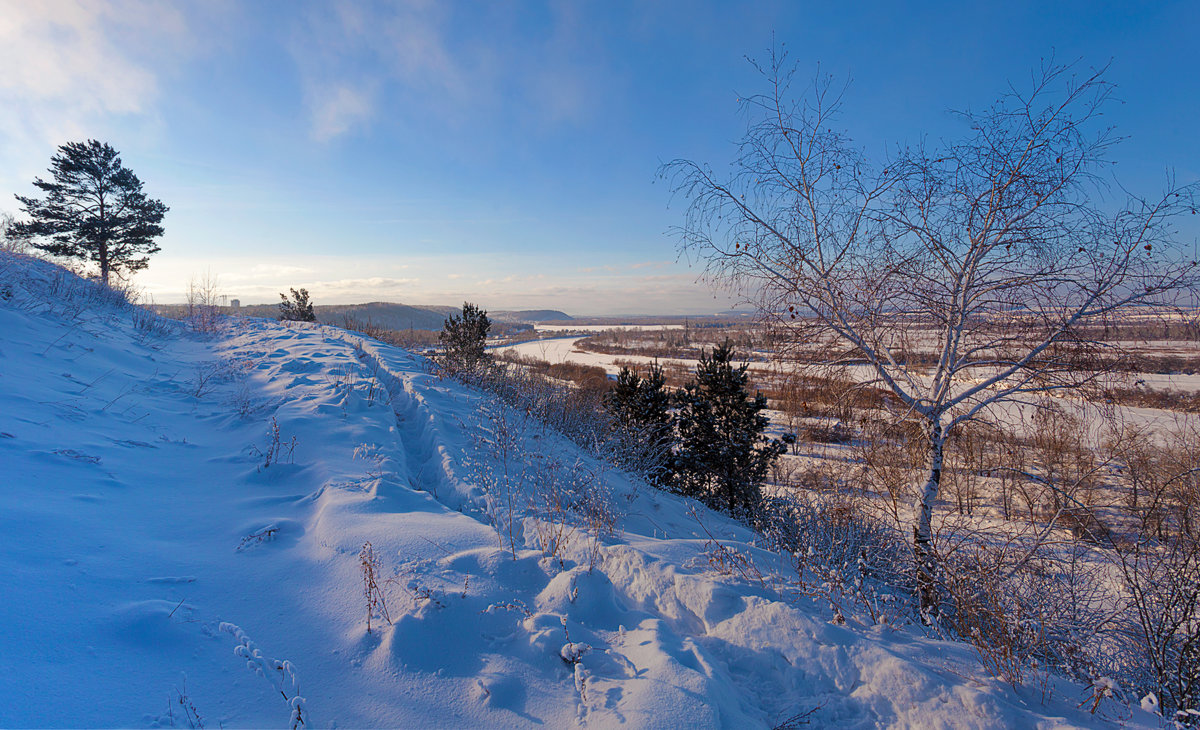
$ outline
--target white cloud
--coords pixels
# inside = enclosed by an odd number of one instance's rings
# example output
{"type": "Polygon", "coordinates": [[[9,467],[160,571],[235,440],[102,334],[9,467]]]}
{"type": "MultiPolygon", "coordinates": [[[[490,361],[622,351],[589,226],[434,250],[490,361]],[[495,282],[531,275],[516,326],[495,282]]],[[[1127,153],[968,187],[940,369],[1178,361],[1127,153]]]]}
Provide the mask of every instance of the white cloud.
{"type": "Polygon", "coordinates": [[[0,90],[7,98],[26,103],[50,102],[68,105],[78,111],[98,111],[122,114],[143,112],[146,102],[156,91],[157,83],[153,73],[132,59],[126,49],[117,46],[110,30],[113,24],[129,23],[128,18],[138,17],[138,25],[146,23],[144,12],[158,18],[171,11],[169,6],[131,7],[132,3],[86,3],[57,0],[34,2],[8,0],[0,3],[0,68],[6,69],[0,76],[0,90]]]}
{"type": "Polygon", "coordinates": [[[658,261],[650,261],[635,263],[628,266],[629,270],[637,270],[645,268],[668,268],[674,265],[674,262],[667,260],[660,260],[658,261]]]}
{"type": "Polygon", "coordinates": [[[551,28],[523,31],[511,26],[512,10],[501,5],[455,6],[449,3],[413,0],[379,3],[362,0],[343,0],[309,7],[292,34],[289,48],[300,72],[314,139],[328,140],[385,117],[375,111],[385,104],[405,118],[393,121],[403,124],[435,121],[460,127],[500,114],[517,114],[523,122],[541,124],[583,120],[597,97],[599,46],[584,41],[591,36],[568,5],[553,8],[551,28]],[[490,14],[479,23],[496,31],[477,37],[466,37],[454,13],[490,14]]]}
{"type": "Polygon", "coordinates": [[[232,285],[262,281],[281,281],[309,275],[313,272],[313,268],[289,265],[263,264],[258,264],[243,268],[239,268],[230,273],[222,273],[220,277],[222,282],[232,285]]]}
{"type": "Polygon", "coordinates": [[[557,271],[547,262],[496,257],[428,257],[420,259],[398,256],[351,257],[345,256],[290,256],[277,262],[251,257],[211,257],[185,258],[166,251],[152,259],[150,269],[138,275],[136,283],[159,303],[181,302],[189,276],[207,270],[217,277],[221,293],[247,304],[278,301],[278,293],[293,287],[305,287],[319,304],[344,304],[389,301],[411,304],[452,305],[471,300],[490,310],[552,308],[573,314],[686,313],[711,312],[730,308],[733,300],[729,295],[698,284],[694,273],[679,265],[656,276],[579,274],[573,265],[557,271]],[[447,268],[456,270],[457,278],[446,275],[447,268]]]}
{"type": "Polygon", "coordinates": [[[331,89],[315,90],[311,92],[310,106],[313,117],[313,137],[320,142],[342,135],[353,127],[369,120],[375,110],[371,93],[365,90],[354,89],[347,86],[337,86],[331,89]]]}
{"type": "Polygon", "coordinates": [[[357,279],[342,279],[330,281],[322,281],[314,282],[313,287],[322,287],[329,290],[347,290],[377,292],[390,289],[407,288],[421,281],[415,278],[402,278],[370,277],[357,279]]]}
{"type": "Polygon", "coordinates": [[[364,3],[343,1],[311,7],[290,41],[292,55],[301,72],[305,101],[311,116],[312,137],[320,142],[335,138],[370,120],[374,115],[378,88],[385,79],[398,79],[408,84],[438,87],[442,91],[455,86],[457,74],[445,49],[435,13],[420,3],[400,2],[386,8],[375,8],[364,3]]]}
{"type": "Polygon", "coordinates": [[[43,172],[53,148],[65,142],[89,137],[108,138],[119,122],[139,121],[141,136],[154,127],[156,106],[164,86],[159,75],[198,49],[196,19],[185,17],[183,5],[142,0],[0,0],[0,145],[0,191],[7,193],[24,188],[32,176],[43,172]]]}

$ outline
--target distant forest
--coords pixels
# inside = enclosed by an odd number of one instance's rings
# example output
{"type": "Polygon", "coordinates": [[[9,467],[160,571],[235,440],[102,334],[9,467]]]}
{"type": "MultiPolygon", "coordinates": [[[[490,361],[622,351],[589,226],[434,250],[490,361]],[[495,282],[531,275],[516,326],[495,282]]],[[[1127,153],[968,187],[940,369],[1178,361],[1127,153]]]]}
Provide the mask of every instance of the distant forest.
{"type": "MultiPolygon", "coordinates": [[[[316,305],[313,310],[319,322],[343,327],[348,319],[383,329],[440,331],[448,314],[460,310],[452,306],[414,306],[397,303],[373,302],[364,304],[342,305],[316,305]]],[[[532,324],[540,322],[569,322],[573,318],[558,310],[501,310],[487,313],[493,322],[493,334],[504,334],[529,328],[532,324]]],[[[221,307],[222,312],[233,315],[270,318],[276,318],[279,310],[277,304],[258,304],[238,307],[221,307]]],[[[185,305],[159,305],[154,308],[161,313],[170,316],[184,309],[185,305]]]]}

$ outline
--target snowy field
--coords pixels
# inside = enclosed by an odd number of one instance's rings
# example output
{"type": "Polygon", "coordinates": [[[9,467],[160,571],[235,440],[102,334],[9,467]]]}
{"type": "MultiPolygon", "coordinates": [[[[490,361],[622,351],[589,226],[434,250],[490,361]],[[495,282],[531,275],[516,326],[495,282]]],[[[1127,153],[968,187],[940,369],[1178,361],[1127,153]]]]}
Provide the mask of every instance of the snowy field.
{"type": "MultiPolygon", "coordinates": [[[[632,354],[613,354],[599,353],[578,349],[577,344],[584,336],[563,336],[495,348],[497,352],[507,351],[553,363],[576,363],[601,367],[610,375],[618,374],[623,363],[637,363],[642,366],[670,363],[694,370],[699,361],[694,359],[661,358],[632,354]]],[[[1192,422],[1200,419],[1197,415],[1152,408],[1120,407],[1119,411],[1123,421],[1153,429],[1160,429],[1184,422],[1192,422]]],[[[1150,388],[1180,390],[1186,392],[1200,390],[1200,375],[1139,373],[1128,379],[1150,388]]],[[[1013,403],[1002,403],[989,408],[991,417],[1022,431],[1030,421],[1032,409],[1013,403]]],[[[1099,423],[1102,406],[1084,401],[1072,396],[1062,396],[1072,407],[1081,409],[1086,420],[1092,423],[1099,423]]],[[[860,382],[872,379],[875,373],[865,364],[842,367],[843,374],[860,382]]],[[[773,370],[768,363],[750,362],[749,370],[767,377],[773,370]]],[[[770,415],[778,424],[784,420],[783,414],[771,410],[770,415]]],[[[1100,435],[1093,434],[1092,445],[1100,443],[1100,435]]],[[[1190,354],[1193,350],[1180,350],[1190,354]]]]}
{"type": "MultiPolygon", "coordinates": [[[[698,359],[670,358],[662,358],[633,354],[609,354],[580,350],[575,344],[586,337],[576,336],[562,336],[545,339],[529,341],[495,348],[497,352],[513,352],[523,356],[532,357],[552,363],[563,363],[567,362],[603,367],[607,373],[615,375],[621,368],[617,361],[638,363],[642,365],[673,363],[687,368],[694,368],[698,363],[698,359]]],[[[750,363],[750,369],[768,370],[765,363],[750,363]]]]}
{"type": "MultiPolygon", "coordinates": [[[[618,372],[620,367],[614,363],[619,360],[648,364],[656,361],[676,363],[688,367],[693,367],[699,362],[695,359],[659,358],[634,354],[607,354],[582,350],[575,345],[586,337],[568,335],[529,341],[497,348],[497,351],[511,351],[555,363],[569,362],[602,367],[611,374],[618,372]]],[[[1200,374],[1182,374],[1138,373],[1130,379],[1150,388],[1178,390],[1186,392],[1200,391],[1200,374]]],[[[1160,355],[1193,355],[1196,348],[1182,346],[1177,342],[1163,342],[1137,343],[1148,350],[1160,355]]],[[[852,377],[867,379],[873,373],[865,366],[849,366],[843,370],[852,377]]],[[[566,330],[581,330],[590,331],[594,328],[544,327],[540,324],[536,329],[551,332],[566,330]]],[[[770,370],[763,362],[750,362],[750,368],[765,371],[770,370]]],[[[595,327],[595,332],[611,328],[606,327],[595,327]]],[[[648,329],[669,329],[670,325],[648,329]]]]}
{"type": "MultiPolygon", "coordinates": [[[[576,342],[586,338],[579,336],[563,336],[538,340],[533,340],[512,345],[496,348],[496,352],[513,352],[523,356],[532,357],[552,363],[560,363],[569,362],[603,367],[609,374],[616,374],[621,368],[614,363],[619,360],[648,364],[655,362],[656,358],[637,355],[613,355],[583,351],[576,347],[576,342]]],[[[660,358],[656,361],[663,363],[669,362],[694,367],[697,360],[660,358]]]]}
{"type": "Polygon", "coordinates": [[[685,324],[611,325],[583,325],[538,323],[534,325],[536,331],[549,333],[562,332],[602,332],[615,329],[633,331],[685,330],[685,324]]]}
{"type": "Polygon", "coordinates": [[[767,565],[749,530],[690,501],[653,490],[591,460],[568,442],[507,412],[488,396],[430,374],[424,361],[407,352],[332,328],[239,318],[207,338],[96,294],[93,288],[44,263],[7,259],[0,264],[0,411],[0,713],[1,727],[288,727],[299,715],[306,727],[773,727],[793,717],[812,727],[1030,728],[1156,725],[1151,715],[1107,701],[1096,716],[1078,708],[1091,691],[1064,681],[1016,689],[989,677],[968,645],[929,638],[920,626],[875,626],[853,614],[836,626],[827,603],[781,600],[769,585],[747,583],[713,570],[708,534],[767,565]],[[497,418],[509,425],[516,453],[587,476],[614,516],[616,530],[603,535],[572,522],[550,557],[534,496],[488,488],[499,469],[497,418]],[[368,633],[361,550],[370,541],[378,562],[377,610],[368,633]],[[508,508],[512,529],[496,520],[508,508]]]}

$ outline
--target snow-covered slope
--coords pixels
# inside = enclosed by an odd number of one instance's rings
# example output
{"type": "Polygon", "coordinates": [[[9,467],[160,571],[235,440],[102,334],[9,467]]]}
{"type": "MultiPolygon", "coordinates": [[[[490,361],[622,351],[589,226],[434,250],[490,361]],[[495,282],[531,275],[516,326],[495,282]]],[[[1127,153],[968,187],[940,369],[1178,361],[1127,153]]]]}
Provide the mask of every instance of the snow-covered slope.
{"type": "Polygon", "coordinates": [[[817,727],[1047,727],[1100,725],[1105,719],[1075,709],[1088,691],[1067,683],[1017,690],[988,678],[966,645],[930,640],[918,629],[834,625],[826,605],[777,601],[771,588],[717,573],[707,556],[709,533],[751,555],[754,536],[743,527],[679,498],[652,490],[588,459],[568,442],[462,385],[430,375],[420,358],[334,328],[248,320],[209,341],[117,302],[43,262],[7,259],[0,279],[0,726],[287,726],[297,705],[308,727],[569,727],[770,727],[793,717],[817,727]],[[557,522],[535,494],[548,486],[583,493],[616,518],[616,530],[602,535],[572,516],[557,522]],[[361,551],[371,542],[390,625],[379,610],[368,634],[361,551]],[[507,550],[509,506],[518,550],[507,550]]]}

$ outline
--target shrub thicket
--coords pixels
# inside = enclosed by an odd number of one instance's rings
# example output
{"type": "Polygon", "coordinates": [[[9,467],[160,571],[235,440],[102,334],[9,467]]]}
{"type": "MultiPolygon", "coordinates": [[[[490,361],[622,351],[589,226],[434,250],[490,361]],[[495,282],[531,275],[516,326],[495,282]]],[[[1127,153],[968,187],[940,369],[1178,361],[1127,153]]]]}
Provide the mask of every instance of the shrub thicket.
{"type": "Polygon", "coordinates": [[[670,460],[675,442],[674,418],[671,411],[671,395],[665,386],[663,369],[655,363],[643,378],[628,367],[621,368],[614,386],[604,397],[604,404],[613,419],[613,436],[623,463],[644,475],[651,483],[661,486],[669,484],[671,480],[670,460]]]}
{"type": "Polygon", "coordinates": [[[309,294],[305,288],[298,289],[290,288],[291,298],[280,292],[281,301],[279,305],[279,311],[278,320],[283,321],[293,321],[312,322],[316,321],[314,310],[309,298],[309,294]]]}

